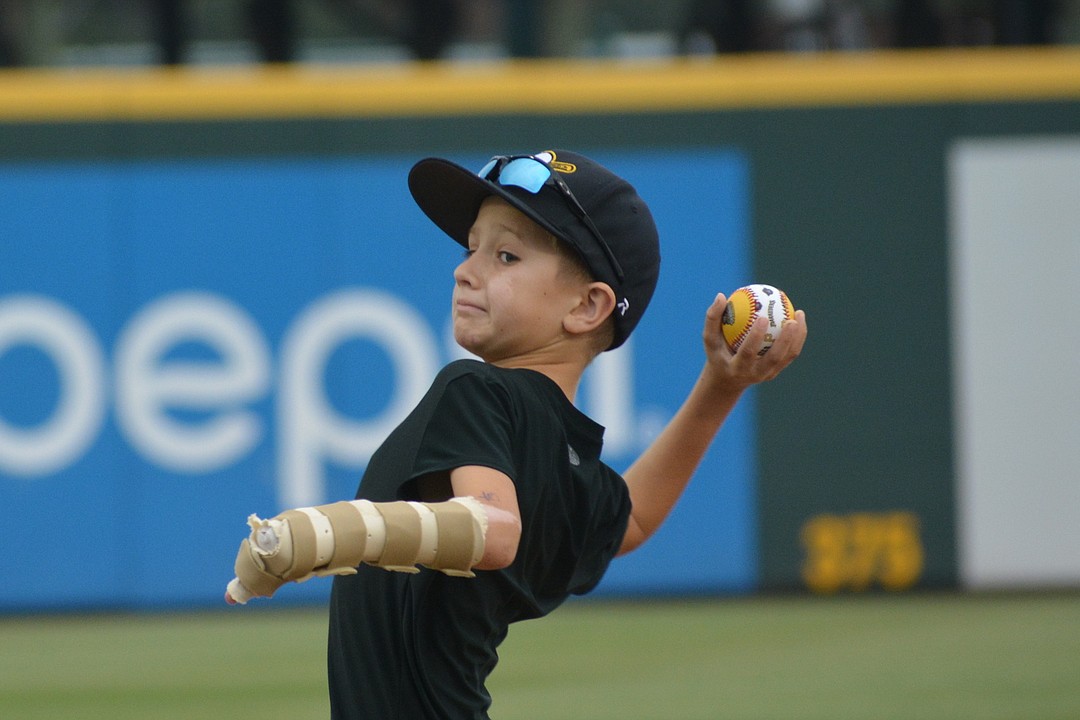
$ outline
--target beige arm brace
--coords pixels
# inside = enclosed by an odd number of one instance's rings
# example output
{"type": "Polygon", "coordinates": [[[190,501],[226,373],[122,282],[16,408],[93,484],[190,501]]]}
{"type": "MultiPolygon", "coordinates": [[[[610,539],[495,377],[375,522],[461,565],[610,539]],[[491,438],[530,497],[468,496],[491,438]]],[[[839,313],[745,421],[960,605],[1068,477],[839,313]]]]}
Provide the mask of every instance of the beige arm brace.
{"type": "Polygon", "coordinates": [[[242,541],[235,563],[236,577],[229,583],[227,592],[234,601],[242,604],[254,597],[269,597],[287,581],[302,582],[314,576],[356,573],[358,564],[365,563],[396,571],[419,572],[415,565],[420,564],[452,576],[473,577],[472,567],[483,557],[488,521],[484,506],[473,497],[457,497],[442,503],[399,502],[375,503],[364,500],[345,501],[313,507],[290,510],[268,520],[249,515],[250,536],[242,541]]]}

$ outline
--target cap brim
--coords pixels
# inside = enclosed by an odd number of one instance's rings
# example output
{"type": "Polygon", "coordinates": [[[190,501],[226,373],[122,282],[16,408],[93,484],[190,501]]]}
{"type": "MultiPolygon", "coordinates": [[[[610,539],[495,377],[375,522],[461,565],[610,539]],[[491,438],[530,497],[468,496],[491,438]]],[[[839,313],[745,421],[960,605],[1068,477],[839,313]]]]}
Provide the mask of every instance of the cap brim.
{"type": "Polygon", "coordinates": [[[518,196],[504,188],[479,177],[476,173],[450,161],[440,158],[426,158],[416,163],[408,175],[408,185],[411,193],[418,206],[438,227],[460,244],[467,247],[469,231],[475,221],[481,205],[486,197],[495,196],[503,199],[553,235],[568,242],[574,242],[518,196]]]}

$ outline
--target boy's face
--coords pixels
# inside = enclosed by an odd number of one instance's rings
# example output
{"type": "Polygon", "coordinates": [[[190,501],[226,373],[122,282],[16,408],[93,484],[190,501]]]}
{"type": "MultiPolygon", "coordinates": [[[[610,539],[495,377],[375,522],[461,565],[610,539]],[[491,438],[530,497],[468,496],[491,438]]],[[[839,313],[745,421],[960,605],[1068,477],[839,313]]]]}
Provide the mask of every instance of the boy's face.
{"type": "Polygon", "coordinates": [[[500,198],[490,197],[484,201],[469,234],[466,258],[454,271],[453,322],[455,340],[467,350],[491,363],[533,357],[555,348],[564,340],[563,319],[578,301],[586,280],[571,270],[569,261],[562,257],[554,239],[531,220],[500,198]]]}

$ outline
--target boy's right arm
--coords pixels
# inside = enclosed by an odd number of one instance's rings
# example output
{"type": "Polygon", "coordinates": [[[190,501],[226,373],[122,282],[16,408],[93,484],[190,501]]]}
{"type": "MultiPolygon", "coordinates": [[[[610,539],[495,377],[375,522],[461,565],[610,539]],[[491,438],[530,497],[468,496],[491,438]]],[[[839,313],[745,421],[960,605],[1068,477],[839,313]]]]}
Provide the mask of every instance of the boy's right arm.
{"type": "Polygon", "coordinates": [[[773,379],[799,355],[806,338],[806,320],[803,311],[798,311],[794,320],[785,321],[783,332],[766,354],[759,355],[767,329],[767,320],[761,317],[737,353],[731,353],[722,334],[722,317],[727,301],[721,293],[707,310],[703,334],[706,362],[694,387],[676,414],[656,439],[623,475],[630,493],[632,505],[631,518],[619,553],[624,554],[640,546],[659,528],[682,493],[721,426],[746,389],[755,384],[773,379]]]}

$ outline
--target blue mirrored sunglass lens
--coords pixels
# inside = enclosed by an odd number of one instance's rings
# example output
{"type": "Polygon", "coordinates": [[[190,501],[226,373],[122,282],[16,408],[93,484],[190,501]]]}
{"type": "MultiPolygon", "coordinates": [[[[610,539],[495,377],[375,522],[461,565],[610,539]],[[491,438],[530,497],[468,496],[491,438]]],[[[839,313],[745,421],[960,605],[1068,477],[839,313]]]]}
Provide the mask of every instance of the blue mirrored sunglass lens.
{"type": "Polygon", "coordinates": [[[480,177],[486,179],[492,170],[497,164],[499,162],[499,158],[492,158],[489,162],[484,165],[477,174],[480,177]]]}
{"type": "Polygon", "coordinates": [[[551,171],[549,167],[538,161],[527,158],[511,160],[501,169],[498,180],[499,184],[516,186],[535,194],[542,188],[551,175],[551,171]]]}

